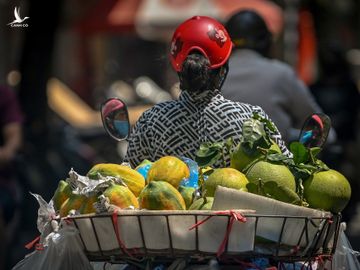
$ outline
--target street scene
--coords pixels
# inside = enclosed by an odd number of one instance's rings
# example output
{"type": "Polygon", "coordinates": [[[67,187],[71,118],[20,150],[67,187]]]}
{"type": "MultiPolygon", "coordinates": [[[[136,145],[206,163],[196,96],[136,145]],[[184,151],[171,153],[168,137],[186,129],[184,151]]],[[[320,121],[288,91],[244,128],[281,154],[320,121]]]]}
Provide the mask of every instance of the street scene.
{"type": "Polygon", "coordinates": [[[354,0],[321,1],[317,0],[81,0],[55,0],[47,5],[35,0],[0,1],[0,270],[52,269],[118,270],[149,269],[265,269],[269,270],[326,269],[360,269],[360,203],[357,193],[360,187],[360,3],[354,0]]]}

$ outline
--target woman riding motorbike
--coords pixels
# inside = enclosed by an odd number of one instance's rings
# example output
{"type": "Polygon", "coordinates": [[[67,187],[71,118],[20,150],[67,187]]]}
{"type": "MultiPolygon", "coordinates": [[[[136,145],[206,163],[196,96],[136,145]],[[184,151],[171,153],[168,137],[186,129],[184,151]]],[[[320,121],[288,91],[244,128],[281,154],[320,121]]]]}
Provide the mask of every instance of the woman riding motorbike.
{"type": "MultiPolygon", "coordinates": [[[[202,16],[195,16],[180,24],[173,35],[171,43],[170,58],[172,66],[179,76],[181,94],[179,99],[160,103],[143,113],[135,125],[128,140],[128,148],[125,160],[135,167],[145,159],[153,161],[165,155],[183,156],[194,159],[197,151],[203,142],[220,142],[232,137],[235,144],[240,142],[243,122],[257,113],[264,118],[269,118],[262,108],[258,106],[227,100],[222,95],[220,90],[226,78],[228,70],[228,60],[231,53],[233,44],[224,26],[213,18],[202,16]]],[[[285,155],[291,155],[277,130],[274,132],[267,130],[274,141],[278,144],[285,155]]],[[[228,166],[230,162],[230,157],[226,156],[228,166]]]]}

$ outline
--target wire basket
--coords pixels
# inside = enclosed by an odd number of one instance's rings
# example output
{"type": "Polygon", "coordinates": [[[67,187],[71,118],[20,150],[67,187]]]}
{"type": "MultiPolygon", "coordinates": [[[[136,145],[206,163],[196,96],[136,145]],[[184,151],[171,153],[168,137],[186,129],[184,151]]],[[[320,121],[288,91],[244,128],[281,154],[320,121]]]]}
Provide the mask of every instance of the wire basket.
{"type": "Polygon", "coordinates": [[[311,261],[318,257],[330,257],[334,254],[339,233],[340,215],[334,215],[323,217],[259,215],[250,210],[206,211],[172,211],[122,210],[113,214],[96,214],[74,216],[69,218],[79,231],[80,240],[90,261],[106,261],[114,263],[125,262],[147,258],[170,260],[183,257],[196,260],[213,257],[227,262],[251,258],[263,257],[283,262],[311,261]],[[268,226],[265,225],[275,221],[280,225],[270,239],[262,237],[261,231],[268,226]]]}

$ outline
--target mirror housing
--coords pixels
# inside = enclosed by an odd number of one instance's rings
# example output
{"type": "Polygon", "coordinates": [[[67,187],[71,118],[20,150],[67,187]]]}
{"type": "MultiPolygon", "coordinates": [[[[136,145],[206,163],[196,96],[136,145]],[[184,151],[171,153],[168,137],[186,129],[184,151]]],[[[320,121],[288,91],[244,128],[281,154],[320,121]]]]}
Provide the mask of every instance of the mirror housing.
{"type": "Polygon", "coordinates": [[[299,142],[308,148],[317,147],[322,147],[325,143],[327,139],[331,126],[331,122],[330,117],[325,114],[321,113],[314,113],[308,117],[304,123],[299,136],[299,142]]]}
{"type": "Polygon", "coordinates": [[[130,125],[127,107],[125,103],[121,99],[117,98],[111,98],[102,103],[100,110],[103,125],[107,133],[113,138],[118,141],[126,140],[129,136],[130,132],[130,125]]]}

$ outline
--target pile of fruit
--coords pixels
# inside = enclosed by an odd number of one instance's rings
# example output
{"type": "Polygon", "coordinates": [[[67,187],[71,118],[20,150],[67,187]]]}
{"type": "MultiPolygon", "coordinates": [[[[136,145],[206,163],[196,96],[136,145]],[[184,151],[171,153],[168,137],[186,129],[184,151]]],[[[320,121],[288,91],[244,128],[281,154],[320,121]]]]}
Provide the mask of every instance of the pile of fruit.
{"type": "Polygon", "coordinates": [[[231,140],[225,142],[201,145],[195,160],[170,156],[165,156],[153,162],[145,160],[134,169],[122,164],[97,164],[89,170],[86,177],[94,181],[107,177],[114,179],[87,194],[75,192],[70,181],[60,181],[52,200],[56,211],[63,217],[68,215],[70,210],[75,210],[81,214],[96,213],[96,205],[101,195],[107,198],[109,204],[122,209],[129,208],[155,210],[207,210],[211,209],[216,187],[221,186],[249,192],[268,197],[288,203],[339,213],[346,207],[351,195],[350,184],[342,174],[329,168],[320,160],[316,158],[321,149],[317,148],[308,148],[297,142],[292,143],[289,147],[293,157],[284,156],[276,143],[269,138],[265,130],[273,128],[270,122],[255,116],[244,123],[242,141],[234,147],[231,140]],[[223,167],[211,168],[214,164],[218,163],[223,159],[223,167]],[[230,165],[227,167],[224,152],[230,156],[230,165]]]}
{"type": "Polygon", "coordinates": [[[93,180],[100,180],[106,177],[113,177],[104,183],[87,193],[74,192],[70,179],[68,181],[60,180],[52,199],[55,210],[58,211],[61,217],[67,216],[71,210],[75,210],[80,214],[96,213],[95,203],[100,201],[99,195],[105,196],[110,204],[121,209],[128,208],[135,209],[162,210],[184,210],[189,208],[192,202],[192,196],[196,188],[180,185],[180,182],[190,177],[190,170],[187,164],[179,158],[172,156],[165,156],[154,162],[145,161],[135,169],[133,169],[126,165],[105,163],[97,164],[90,169],[85,178],[93,180]]]}

